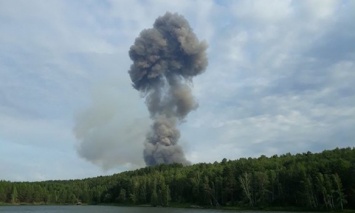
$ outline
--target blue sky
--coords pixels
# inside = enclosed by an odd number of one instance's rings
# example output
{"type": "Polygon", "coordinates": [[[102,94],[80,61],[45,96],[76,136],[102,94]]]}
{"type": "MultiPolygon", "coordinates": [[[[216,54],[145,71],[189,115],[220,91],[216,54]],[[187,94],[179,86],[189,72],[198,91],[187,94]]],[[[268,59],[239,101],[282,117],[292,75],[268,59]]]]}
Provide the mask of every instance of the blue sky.
{"type": "Polygon", "coordinates": [[[150,28],[157,17],[164,15],[166,11],[175,12],[185,16],[199,39],[209,43],[208,53],[209,65],[205,73],[194,79],[193,92],[199,103],[199,108],[188,115],[180,127],[182,136],[180,142],[189,160],[194,163],[220,161],[224,158],[230,159],[299,152],[316,152],[337,147],[353,147],[355,143],[355,86],[355,2],[350,0],[317,0],[201,1],[138,1],[88,0],[84,1],[58,0],[45,1],[37,0],[0,0],[0,179],[16,181],[81,178],[115,173],[144,166],[142,154],[144,137],[151,123],[143,98],[132,88],[128,72],[131,62],[127,52],[142,29],[150,28]],[[90,140],[82,140],[90,135],[90,140]]]}

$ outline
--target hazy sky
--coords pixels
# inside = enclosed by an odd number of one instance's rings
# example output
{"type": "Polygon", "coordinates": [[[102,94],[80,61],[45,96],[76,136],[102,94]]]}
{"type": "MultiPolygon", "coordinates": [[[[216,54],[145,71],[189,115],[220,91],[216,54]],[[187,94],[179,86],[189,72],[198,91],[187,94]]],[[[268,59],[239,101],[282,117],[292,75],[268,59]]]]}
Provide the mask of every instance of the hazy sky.
{"type": "Polygon", "coordinates": [[[175,12],[185,16],[199,39],[204,40],[209,44],[208,53],[209,65],[205,73],[194,79],[193,92],[199,103],[199,108],[188,115],[181,127],[181,144],[189,160],[194,163],[220,161],[224,158],[230,159],[299,152],[316,152],[337,147],[355,146],[355,0],[283,0],[237,1],[179,0],[169,1],[55,0],[0,0],[0,179],[16,181],[21,180],[71,179],[110,174],[143,166],[143,140],[151,122],[143,98],[132,88],[128,72],[131,62],[127,52],[142,29],[151,28],[157,17],[164,15],[166,11],[175,12]],[[82,137],[91,138],[83,143],[82,137]]]}

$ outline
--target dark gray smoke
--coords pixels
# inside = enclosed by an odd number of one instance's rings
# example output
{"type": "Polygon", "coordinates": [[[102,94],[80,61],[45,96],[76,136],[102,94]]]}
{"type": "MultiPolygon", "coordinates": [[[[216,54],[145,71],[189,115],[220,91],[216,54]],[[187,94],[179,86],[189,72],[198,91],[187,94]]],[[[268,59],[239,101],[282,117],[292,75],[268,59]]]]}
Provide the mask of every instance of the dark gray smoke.
{"type": "Polygon", "coordinates": [[[199,41],[187,21],[182,15],[174,14],[168,12],[163,16],[157,18],[152,28],[143,30],[130,48],[129,55],[133,62],[129,71],[130,76],[133,83],[133,87],[145,95],[147,107],[154,122],[152,126],[151,131],[147,136],[145,144],[144,159],[147,165],[178,163],[187,164],[189,163],[186,159],[181,147],[177,145],[180,135],[177,125],[187,116],[189,112],[199,107],[191,92],[190,84],[192,83],[192,77],[202,73],[206,69],[208,62],[206,54],[207,44],[199,41]]]}

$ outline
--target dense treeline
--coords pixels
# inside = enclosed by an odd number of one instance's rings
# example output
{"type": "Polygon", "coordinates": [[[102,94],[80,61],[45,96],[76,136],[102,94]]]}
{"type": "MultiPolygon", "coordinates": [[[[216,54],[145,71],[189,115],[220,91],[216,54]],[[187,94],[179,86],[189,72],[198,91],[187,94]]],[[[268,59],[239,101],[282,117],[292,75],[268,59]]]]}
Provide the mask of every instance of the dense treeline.
{"type": "Polygon", "coordinates": [[[207,206],[231,206],[254,207],[299,207],[313,209],[332,209],[355,208],[355,148],[338,149],[314,154],[309,152],[295,155],[287,154],[279,156],[252,158],[243,158],[233,161],[223,159],[221,163],[216,162],[212,164],[202,163],[184,167],[178,164],[143,168],[138,170],[125,172],[110,176],[91,178],[80,180],[32,182],[16,182],[0,181],[0,203],[72,204],[80,202],[92,204],[103,203],[115,203],[125,205],[132,205],[149,204],[155,206],[167,206],[173,204],[183,204],[207,206]]]}

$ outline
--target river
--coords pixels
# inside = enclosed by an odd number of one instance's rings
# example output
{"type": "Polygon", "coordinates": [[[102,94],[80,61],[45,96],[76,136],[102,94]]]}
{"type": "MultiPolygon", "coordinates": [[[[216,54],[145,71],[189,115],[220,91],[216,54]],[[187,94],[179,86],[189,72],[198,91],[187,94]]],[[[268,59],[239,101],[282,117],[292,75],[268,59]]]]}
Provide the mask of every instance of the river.
{"type": "MultiPolygon", "coordinates": [[[[89,206],[84,205],[82,206],[0,206],[0,212],[19,213],[61,213],[65,212],[78,213],[115,213],[119,212],[130,213],[223,213],[234,212],[232,211],[221,210],[207,209],[193,209],[171,208],[164,208],[142,207],[129,207],[107,206],[93,206],[89,205],[89,206]]],[[[237,211],[240,213],[256,213],[259,211],[237,211]]],[[[267,213],[272,213],[271,211],[267,213]]],[[[277,213],[282,213],[281,211],[277,213]]]]}

